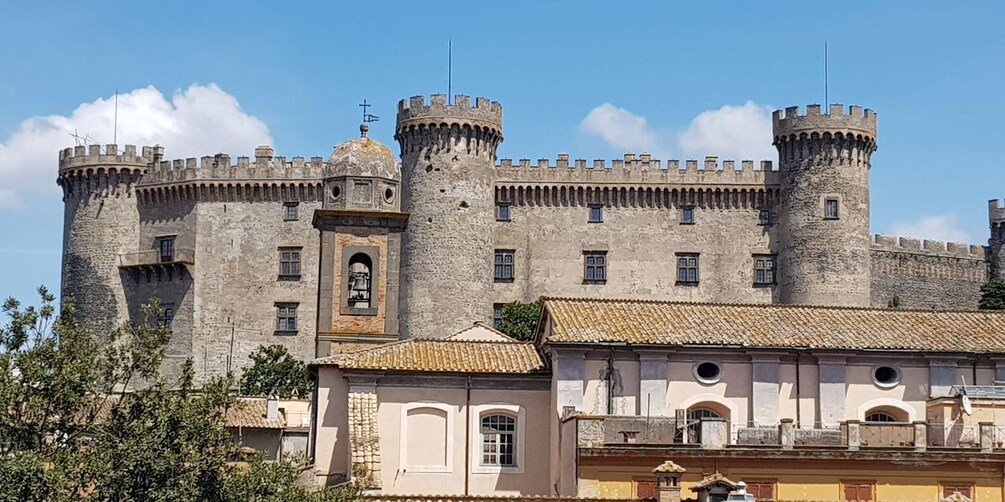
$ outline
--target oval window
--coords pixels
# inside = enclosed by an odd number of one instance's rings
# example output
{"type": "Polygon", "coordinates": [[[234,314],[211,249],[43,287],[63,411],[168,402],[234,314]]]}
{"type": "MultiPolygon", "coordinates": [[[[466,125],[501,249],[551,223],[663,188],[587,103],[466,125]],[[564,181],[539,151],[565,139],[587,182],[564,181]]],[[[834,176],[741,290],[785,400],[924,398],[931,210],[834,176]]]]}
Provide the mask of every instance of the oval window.
{"type": "Polygon", "coordinates": [[[387,188],[384,193],[384,197],[387,202],[391,202],[393,201],[394,193],[392,189],[391,188],[387,188]]]}
{"type": "Polygon", "coordinates": [[[873,378],[876,384],[882,387],[891,387],[897,385],[900,380],[900,373],[896,368],[889,366],[879,366],[874,369],[873,374],[873,378]]]}
{"type": "Polygon", "coordinates": [[[331,192],[332,196],[334,199],[338,199],[341,195],[341,189],[340,187],[336,185],[331,188],[331,192]]]}
{"type": "Polygon", "coordinates": [[[718,382],[721,376],[721,369],[718,364],[710,361],[706,361],[696,365],[694,369],[694,376],[700,381],[704,383],[713,383],[718,382]]]}

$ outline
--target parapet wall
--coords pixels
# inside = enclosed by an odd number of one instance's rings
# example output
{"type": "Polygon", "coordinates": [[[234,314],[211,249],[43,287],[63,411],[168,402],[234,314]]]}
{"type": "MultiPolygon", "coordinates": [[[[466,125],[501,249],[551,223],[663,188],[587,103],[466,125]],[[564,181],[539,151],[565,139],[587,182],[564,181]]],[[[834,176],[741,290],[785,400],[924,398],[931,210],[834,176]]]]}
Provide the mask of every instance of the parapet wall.
{"type": "Polygon", "coordinates": [[[236,163],[231,163],[231,158],[225,154],[218,155],[156,162],[149,165],[140,185],[183,182],[201,180],[318,180],[324,178],[327,162],[321,157],[312,157],[309,161],[302,157],[294,157],[288,162],[285,157],[279,156],[257,157],[253,160],[248,157],[237,157],[236,163]]]}
{"type": "Polygon", "coordinates": [[[609,168],[604,160],[597,159],[588,164],[586,159],[576,159],[570,162],[569,154],[559,154],[553,165],[549,159],[538,159],[535,165],[528,159],[521,159],[515,163],[512,159],[501,159],[496,166],[497,182],[586,182],[607,184],[626,183],[681,185],[778,185],[778,173],[771,160],[759,161],[759,169],[755,169],[755,161],[747,160],[740,161],[739,169],[733,159],[720,161],[714,156],[706,156],[700,170],[698,160],[686,160],[682,170],[679,160],[667,160],[665,168],[661,160],[651,158],[647,152],[636,157],[633,153],[626,153],[623,159],[612,160],[609,168]]]}
{"type": "Polygon", "coordinates": [[[137,147],[133,145],[124,145],[124,150],[120,153],[118,149],[118,145],[112,144],[105,145],[103,152],[101,145],[78,146],[64,149],[59,152],[59,168],[61,172],[85,167],[105,165],[112,166],[120,166],[125,165],[137,167],[142,167],[154,160],[157,151],[163,152],[163,148],[147,146],[142,147],[141,154],[137,156],[137,147]]]}
{"type": "Polygon", "coordinates": [[[461,95],[456,95],[453,104],[447,103],[447,96],[442,94],[432,94],[427,105],[424,96],[413,96],[407,101],[402,99],[398,105],[397,120],[399,127],[405,122],[424,119],[456,119],[481,122],[501,128],[502,118],[502,104],[483,97],[477,97],[473,107],[469,96],[461,95]]]}
{"type": "Polygon", "coordinates": [[[933,255],[958,258],[967,258],[975,260],[985,260],[986,254],[986,247],[981,245],[933,240],[891,236],[877,234],[873,236],[872,250],[933,255]]]}
{"type": "Polygon", "coordinates": [[[843,104],[830,104],[829,114],[821,114],[821,105],[807,105],[805,114],[801,115],[799,106],[788,107],[783,111],[779,110],[773,111],[773,133],[775,137],[817,132],[838,132],[862,134],[872,138],[876,138],[877,126],[877,114],[872,110],[852,105],[845,111],[843,104]]]}

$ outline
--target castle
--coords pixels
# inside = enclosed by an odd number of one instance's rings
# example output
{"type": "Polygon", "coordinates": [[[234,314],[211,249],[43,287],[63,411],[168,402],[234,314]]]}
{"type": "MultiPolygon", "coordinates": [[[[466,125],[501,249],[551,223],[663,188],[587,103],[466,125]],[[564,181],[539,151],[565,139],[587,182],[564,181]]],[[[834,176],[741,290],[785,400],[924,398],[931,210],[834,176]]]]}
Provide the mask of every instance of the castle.
{"type": "Polygon", "coordinates": [[[773,113],[773,141],[779,152],[778,163],[706,159],[661,162],[644,153],[606,163],[558,156],[557,160],[496,160],[503,133],[501,104],[486,99],[437,95],[399,102],[395,137],[400,147],[400,158],[366,134],[336,146],[330,158],[277,157],[270,146],[257,147],[254,158],[219,155],[167,161],[163,147],[78,146],[60,151],[58,181],[65,199],[62,295],[75,301],[78,313],[98,331],[142,316],[140,305],[159,297],[173,332],[166,371],[176,371],[186,358],[193,358],[200,377],[241,369],[258,345],[280,343],[302,359],[328,355],[340,345],[447,336],[477,320],[498,320],[502,304],[546,296],[885,307],[892,301],[913,308],[976,308],[980,285],[1004,268],[1005,209],[990,201],[990,246],[869,235],[869,172],[877,141],[877,116],[873,111],[839,105],[789,108],[773,113]]]}

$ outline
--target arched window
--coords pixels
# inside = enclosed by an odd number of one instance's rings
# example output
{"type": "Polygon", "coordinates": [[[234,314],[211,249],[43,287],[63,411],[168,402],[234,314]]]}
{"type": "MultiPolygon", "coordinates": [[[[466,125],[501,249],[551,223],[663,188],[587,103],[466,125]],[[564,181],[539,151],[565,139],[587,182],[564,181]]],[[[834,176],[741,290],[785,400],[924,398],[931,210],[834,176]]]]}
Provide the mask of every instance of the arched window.
{"type": "Polygon", "coordinates": [[[717,411],[707,408],[690,408],[687,414],[687,439],[688,443],[701,443],[701,419],[706,418],[719,418],[722,416],[717,411]]]}
{"type": "Polygon", "coordinates": [[[490,414],[481,416],[481,451],[482,465],[492,466],[511,467],[516,465],[516,418],[503,414],[490,414]]]}
{"type": "Polygon", "coordinates": [[[348,302],[348,307],[356,309],[366,309],[370,308],[371,300],[372,278],[372,261],[368,255],[363,253],[357,253],[350,258],[347,272],[348,302]]]}
{"type": "Polygon", "coordinates": [[[865,422],[897,422],[896,418],[889,414],[884,412],[872,412],[865,417],[865,422]]]}

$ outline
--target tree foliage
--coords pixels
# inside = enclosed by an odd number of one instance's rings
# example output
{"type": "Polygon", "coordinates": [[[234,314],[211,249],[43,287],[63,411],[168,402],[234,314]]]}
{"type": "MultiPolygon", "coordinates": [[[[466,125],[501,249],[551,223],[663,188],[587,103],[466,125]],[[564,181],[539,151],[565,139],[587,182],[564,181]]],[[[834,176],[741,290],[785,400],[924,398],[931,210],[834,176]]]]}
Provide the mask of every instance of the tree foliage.
{"type": "MultiPolygon", "coordinates": [[[[76,319],[71,305],[64,305],[56,318],[52,295],[40,287],[41,305],[25,307],[12,298],[2,304],[6,320],[0,330],[0,501],[139,500],[162,501],[303,500],[342,501],[359,495],[351,490],[311,493],[298,486],[294,466],[281,462],[267,467],[254,460],[246,470],[230,467],[237,451],[223,422],[227,409],[234,404],[231,376],[213,379],[196,389],[191,360],[183,366],[180,377],[169,382],[159,371],[170,334],[166,327],[150,323],[123,326],[99,338],[92,335],[76,319]]],[[[143,307],[145,318],[155,320],[160,310],[156,303],[143,307]]]]}
{"type": "Polygon", "coordinates": [[[245,368],[241,381],[241,390],[244,395],[267,396],[274,394],[282,398],[288,398],[296,395],[301,397],[309,395],[312,389],[310,374],[306,364],[292,357],[285,347],[280,345],[261,346],[249,356],[252,362],[251,366],[245,368]]]}
{"type": "Polygon", "coordinates": [[[539,299],[538,301],[527,303],[516,302],[504,304],[502,314],[502,320],[498,328],[498,330],[514,338],[521,340],[529,341],[533,339],[541,313],[542,303],[539,299]]]}
{"type": "Polygon", "coordinates": [[[997,279],[993,279],[981,286],[981,297],[978,305],[980,309],[1005,309],[1005,280],[997,279]]]}

